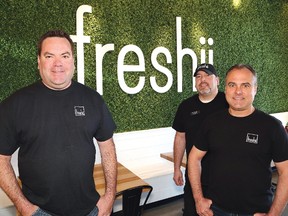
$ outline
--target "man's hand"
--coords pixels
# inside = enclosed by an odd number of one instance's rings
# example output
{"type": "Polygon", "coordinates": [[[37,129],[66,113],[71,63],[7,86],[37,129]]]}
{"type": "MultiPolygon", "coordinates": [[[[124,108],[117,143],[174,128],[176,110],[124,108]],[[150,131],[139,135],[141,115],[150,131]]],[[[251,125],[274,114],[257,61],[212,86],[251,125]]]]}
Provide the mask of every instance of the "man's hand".
{"type": "Polygon", "coordinates": [[[213,216],[213,212],[210,208],[210,207],[212,204],[212,200],[204,198],[201,199],[197,201],[196,202],[196,208],[197,214],[199,214],[201,216],[213,216]]]}
{"type": "Polygon", "coordinates": [[[19,210],[20,209],[17,209],[21,216],[31,216],[37,211],[39,207],[35,205],[31,204],[30,206],[30,203],[28,207],[28,205],[24,207],[19,210]]]}
{"type": "Polygon", "coordinates": [[[105,196],[101,196],[97,204],[98,209],[99,211],[98,216],[110,216],[110,215],[112,211],[114,200],[115,199],[110,197],[103,195],[105,196]]]}
{"type": "Polygon", "coordinates": [[[174,174],[173,179],[176,185],[178,186],[182,186],[184,184],[182,171],[179,169],[178,169],[174,171],[174,174]]]}

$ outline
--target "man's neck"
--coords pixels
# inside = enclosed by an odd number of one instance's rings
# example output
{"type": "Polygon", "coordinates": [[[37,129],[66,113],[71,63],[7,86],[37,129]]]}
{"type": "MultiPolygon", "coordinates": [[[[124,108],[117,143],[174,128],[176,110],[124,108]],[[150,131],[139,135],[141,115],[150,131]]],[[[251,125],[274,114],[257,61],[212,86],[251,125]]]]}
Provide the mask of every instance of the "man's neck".
{"type": "Polygon", "coordinates": [[[230,107],[229,108],[228,110],[230,114],[231,115],[235,117],[245,117],[251,115],[255,110],[254,106],[249,107],[248,109],[242,110],[237,110],[230,107]]]}
{"type": "Polygon", "coordinates": [[[210,94],[199,94],[199,100],[203,103],[208,103],[212,101],[217,95],[218,94],[218,90],[210,94]]]}

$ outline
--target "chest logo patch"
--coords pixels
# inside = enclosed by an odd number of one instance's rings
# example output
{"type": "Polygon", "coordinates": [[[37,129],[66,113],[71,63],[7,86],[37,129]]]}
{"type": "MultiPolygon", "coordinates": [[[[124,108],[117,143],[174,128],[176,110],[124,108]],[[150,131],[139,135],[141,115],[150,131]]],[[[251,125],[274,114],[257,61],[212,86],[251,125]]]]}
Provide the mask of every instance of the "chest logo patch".
{"type": "Polygon", "coordinates": [[[75,116],[85,116],[85,107],[83,106],[74,106],[74,110],[75,116]]]}
{"type": "Polygon", "coordinates": [[[256,144],[258,144],[258,135],[257,134],[247,133],[246,140],[247,143],[256,144]]]}
{"type": "Polygon", "coordinates": [[[200,114],[200,110],[195,110],[197,111],[193,111],[189,114],[192,116],[200,114]]]}

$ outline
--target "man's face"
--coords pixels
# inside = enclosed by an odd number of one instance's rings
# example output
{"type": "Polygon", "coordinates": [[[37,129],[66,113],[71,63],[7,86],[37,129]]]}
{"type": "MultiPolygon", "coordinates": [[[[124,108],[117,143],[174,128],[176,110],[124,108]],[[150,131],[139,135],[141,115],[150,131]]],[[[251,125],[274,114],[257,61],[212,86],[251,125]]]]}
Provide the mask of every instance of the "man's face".
{"type": "Polygon", "coordinates": [[[217,87],[219,83],[219,78],[214,75],[209,75],[204,71],[199,71],[196,76],[195,78],[196,82],[195,81],[195,86],[197,90],[200,95],[208,95],[217,91],[218,87],[217,87]]]}
{"type": "Polygon", "coordinates": [[[56,37],[49,37],[44,40],[42,44],[42,50],[38,59],[38,67],[42,81],[48,88],[55,90],[61,90],[65,89],[69,87],[74,73],[75,68],[74,63],[74,59],[70,43],[66,38],[56,37]]]}
{"type": "Polygon", "coordinates": [[[229,104],[230,108],[230,113],[232,110],[232,112],[240,114],[241,113],[245,115],[246,114],[250,114],[251,110],[252,107],[253,109],[253,103],[257,90],[256,78],[253,75],[251,71],[245,68],[241,68],[243,69],[235,69],[229,72],[226,78],[225,91],[226,99],[229,104]]]}

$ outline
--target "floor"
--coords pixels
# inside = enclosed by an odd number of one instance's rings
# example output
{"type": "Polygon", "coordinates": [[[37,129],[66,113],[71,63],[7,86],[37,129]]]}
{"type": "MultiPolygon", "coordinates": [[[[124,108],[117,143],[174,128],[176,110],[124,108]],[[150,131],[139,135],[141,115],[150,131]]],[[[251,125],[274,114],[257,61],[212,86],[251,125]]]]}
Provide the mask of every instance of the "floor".
{"type": "Polygon", "coordinates": [[[183,201],[183,197],[178,199],[159,206],[147,209],[143,212],[143,216],[165,216],[182,216],[183,201]]]}
{"type": "MultiPolygon", "coordinates": [[[[167,203],[166,204],[151,208],[152,209],[146,209],[143,214],[143,216],[182,216],[183,200],[182,198],[171,202],[167,203]]],[[[287,206],[282,216],[288,216],[288,204],[287,206]]]]}

